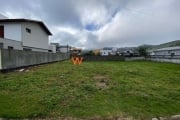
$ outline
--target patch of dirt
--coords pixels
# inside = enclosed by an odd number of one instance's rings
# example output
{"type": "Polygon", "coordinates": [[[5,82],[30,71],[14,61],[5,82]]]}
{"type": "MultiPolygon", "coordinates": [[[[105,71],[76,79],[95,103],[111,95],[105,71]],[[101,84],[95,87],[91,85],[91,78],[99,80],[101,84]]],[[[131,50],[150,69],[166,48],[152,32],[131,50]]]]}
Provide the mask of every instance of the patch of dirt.
{"type": "Polygon", "coordinates": [[[22,67],[14,69],[15,72],[23,72],[21,73],[26,72],[34,71],[39,67],[43,65],[41,65],[36,65],[32,66],[22,67]]]}
{"type": "Polygon", "coordinates": [[[99,89],[107,89],[109,85],[109,78],[103,75],[97,75],[93,77],[93,79],[96,83],[96,87],[99,89]]]}

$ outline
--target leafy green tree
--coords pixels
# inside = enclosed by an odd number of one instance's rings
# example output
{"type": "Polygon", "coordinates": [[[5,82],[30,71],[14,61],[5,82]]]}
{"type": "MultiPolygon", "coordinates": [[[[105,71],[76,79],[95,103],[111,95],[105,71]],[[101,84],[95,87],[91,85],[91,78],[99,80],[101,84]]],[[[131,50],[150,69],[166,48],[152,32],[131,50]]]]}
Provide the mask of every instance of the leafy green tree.
{"type": "Polygon", "coordinates": [[[142,56],[147,57],[148,53],[147,52],[147,48],[149,48],[145,45],[142,45],[138,47],[138,49],[140,56],[142,56]]]}

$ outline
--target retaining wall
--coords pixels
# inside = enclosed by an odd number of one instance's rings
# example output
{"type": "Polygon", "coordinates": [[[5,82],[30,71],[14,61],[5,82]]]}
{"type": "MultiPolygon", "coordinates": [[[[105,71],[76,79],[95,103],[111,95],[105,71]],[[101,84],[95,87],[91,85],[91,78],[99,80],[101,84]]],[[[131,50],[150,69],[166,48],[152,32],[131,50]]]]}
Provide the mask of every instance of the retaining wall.
{"type": "Polygon", "coordinates": [[[70,58],[70,55],[67,53],[50,53],[42,52],[28,51],[16,50],[0,49],[0,69],[2,70],[6,69],[10,69],[19,67],[35,65],[40,64],[52,62],[58,61],[65,60],[70,58]]]}
{"type": "Polygon", "coordinates": [[[122,56],[83,56],[83,60],[86,61],[123,61],[126,59],[122,56]]]}
{"type": "Polygon", "coordinates": [[[145,58],[148,60],[160,62],[165,62],[176,63],[180,63],[180,55],[172,55],[174,56],[168,55],[150,55],[152,56],[148,56],[148,58],[145,58]]]}
{"type": "Polygon", "coordinates": [[[168,58],[146,58],[146,60],[155,61],[159,62],[163,62],[176,63],[180,64],[180,59],[168,58]]]}
{"type": "Polygon", "coordinates": [[[85,62],[86,61],[130,61],[141,60],[145,60],[145,57],[131,57],[117,56],[83,56],[85,62]]]}
{"type": "Polygon", "coordinates": [[[145,57],[125,57],[125,61],[132,61],[141,60],[145,60],[145,57]]]}

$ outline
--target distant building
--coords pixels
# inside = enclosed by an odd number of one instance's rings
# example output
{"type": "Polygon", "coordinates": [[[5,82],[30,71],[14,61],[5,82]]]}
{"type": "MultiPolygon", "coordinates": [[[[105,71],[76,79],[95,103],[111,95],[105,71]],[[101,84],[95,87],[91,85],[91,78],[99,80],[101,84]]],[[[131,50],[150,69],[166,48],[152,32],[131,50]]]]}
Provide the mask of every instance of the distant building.
{"type": "Polygon", "coordinates": [[[153,53],[150,53],[156,56],[180,56],[180,46],[175,46],[177,47],[170,47],[159,49],[153,51],[153,53]]]}
{"type": "Polygon", "coordinates": [[[117,49],[118,48],[112,47],[104,47],[104,48],[100,50],[100,55],[102,56],[115,55],[116,55],[117,49]]]}
{"type": "Polygon", "coordinates": [[[70,52],[70,46],[66,45],[60,45],[59,50],[61,53],[66,53],[70,52]]]}
{"type": "Polygon", "coordinates": [[[49,52],[56,53],[57,51],[56,50],[56,46],[51,44],[49,46],[49,52]]]}
{"type": "Polygon", "coordinates": [[[72,48],[68,45],[61,45],[58,43],[50,43],[50,45],[54,45],[56,50],[56,52],[65,53],[66,53],[70,52],[70,48],[72,48]]]}
{"type": "Polygon", "coordinates": [[[155,55],[154,50],[147,50],[147,52],[148,56],[152,56],[155,55]]]}
{"type": "Polygon", "coordinates": [[[49,36],[52,35],[48,28],[46,26],[42,21],[39,21],[27,19],[0,19],[0,48],[9,49],[24,50],[29,51],[33,51],[48,52],[49,50],[49,36]]]}
{"type": "Polygon", "coordinates": [[[139,56],[139,53],[136,47],[126,47],[122,48],[118,48],[117,50],[117,54],[121,56],[139,56]]]}
{"type": "Polygon", "coordinates": [[[54,45],[56,50],[56,52],[61,52],[59,50],[60,46],[59,43],[50,43],[50,45],[54,45]]]}
{"type": "Polygon", "coordinates": [[[71,57],[72,56],[81,55],[82,49],[80,48],[71,47],[70,50],[71,57]]]}
{"type": "Polygon", "coordinates": [[[93,54],[96,55],[100,55],[100,49],[95,49],[94,51],[93,49],[93,54]]]}

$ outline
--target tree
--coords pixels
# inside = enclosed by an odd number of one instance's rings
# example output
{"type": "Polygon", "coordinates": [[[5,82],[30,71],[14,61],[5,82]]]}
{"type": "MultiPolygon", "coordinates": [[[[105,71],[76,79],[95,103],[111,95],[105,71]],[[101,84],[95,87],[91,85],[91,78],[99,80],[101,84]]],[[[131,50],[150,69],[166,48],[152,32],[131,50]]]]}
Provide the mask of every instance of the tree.
{"type": "Polygon", "coordinates": [[[149,48],[145,45],[142,45],[138,47],[138,49],[140,56],[142,56],[147,57],[148,53],[147,55],[147,48],[149,48]]]}
{"type": "Polygon", "coordinates": [[[84,56],[93,56],[94,54],[92,50],[88,51],[85,51],[81,54],[84,56]]]}

